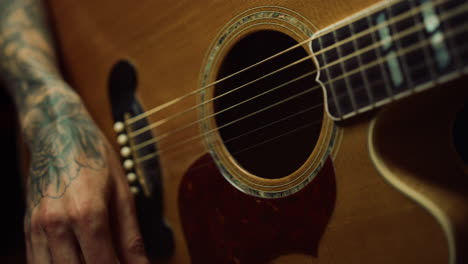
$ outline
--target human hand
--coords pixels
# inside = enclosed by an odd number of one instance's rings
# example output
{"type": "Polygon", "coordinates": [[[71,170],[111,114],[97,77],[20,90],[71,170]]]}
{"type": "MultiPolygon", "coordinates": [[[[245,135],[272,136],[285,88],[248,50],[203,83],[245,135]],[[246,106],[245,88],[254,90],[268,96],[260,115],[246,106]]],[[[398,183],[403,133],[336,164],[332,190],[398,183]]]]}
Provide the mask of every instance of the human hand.
{"type": "Polygon", "coordinates": [[[137,224],[134,203],[119,163],[109,144],[89,116],[80,100],[71,96],[56,95],[52,93],[41,99],[28,116],[28,126],[24,129],[31,153],[31,164],[27,187],[28,207],[24,223],[28,263],[134,263],[148,263],[137,224]]]}

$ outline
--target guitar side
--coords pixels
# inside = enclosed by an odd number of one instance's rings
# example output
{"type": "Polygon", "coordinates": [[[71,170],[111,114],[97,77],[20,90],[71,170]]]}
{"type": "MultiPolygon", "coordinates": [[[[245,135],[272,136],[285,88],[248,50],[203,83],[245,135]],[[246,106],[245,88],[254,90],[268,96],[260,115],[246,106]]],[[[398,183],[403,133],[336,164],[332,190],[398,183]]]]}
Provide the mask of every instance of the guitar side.
{"type": "Polygon", "coordinates": [[[467,105],[468,99],[468,91],[465,87],[466,77],[418,96],[397,103],[382,111],[377,119],[373,121],[369,135],[369,153],[374,164],[382,176],[393,186],[428,210],[437,220],[444,231],[450,253],[451,263],[463,263],[467,261],[467,219],[468,197],[466,193],[468,186],[468,177],[467,164],[463,162],[460,155],[456,150],[454,138],[454,130],[457,117],[467,105]],[[387,134],[392,134],[392,140],[388,140],[387,134]]]}

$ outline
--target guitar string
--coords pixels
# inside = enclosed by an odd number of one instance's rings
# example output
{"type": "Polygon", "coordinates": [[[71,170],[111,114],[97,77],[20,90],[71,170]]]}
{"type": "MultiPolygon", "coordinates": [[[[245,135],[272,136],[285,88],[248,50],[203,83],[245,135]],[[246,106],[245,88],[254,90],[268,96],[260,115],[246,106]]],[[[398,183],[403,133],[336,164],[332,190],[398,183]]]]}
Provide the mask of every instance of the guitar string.
{"type": "MultiPolygon", "coordinates": [[[[257,111],[251,113],[242,117],[229,122],[220,126],[204,132],[204,133],[191,137],[170,146],[164,149],[157,151],[155,155],[159,155],[159,153],[165,152],[168,150],[176,148],[191,142],[197,139],[234,124],[265,111],[283,103],[287,102],[318,89],[321,86],[317,86],[310,88],[303,91],[285,99],[270,105],[257,111]]],[[[312,106],[316,109],[324,104],[319,104],[312,106]]]]}
{"type": "MultiPolygon", "coordinates": [[[[288,52],[312,41],[319,37],[329,32],[327,31],[323,31],[293,46],[271,56],[247,67],[222,78],[184,95],[174,99],[161,105],[125,120],[126,124],[131,124],[146,117],[162,110],[189,97],[205,90],[208,88],[233,77],[268,61],[288,52]]],[[[404,19],[429,6],[447,2],[447,0],[437,0],[439,1],[427,2],[415,7],[413,7],[401,14],[377,25],[371,27],[359,33],[331,45],[314,54],[316,56],[338,46],[345,44],[353,40],[370,33],[373,33],[382,27],[392,24],[404,19]]],[[[386,7],[384,7],[379,10],[382,10],[386,7]]]]}
{"type": "MultiPolygon", "coordinates": [[[[234,152],[230,152],[231,156],[235,156],[250,149],[258,147],[268,142],[272,141],[276,139],[298,131],[304,129],[309,126],[316,125],[315,123],[321,124],[322,119],[317,121],[311,122],[303,126],[294,129],[274,137],[268,139],[258,143],[234,152]]],[[[292,117],[306,112],[313,109],[313,106],[308,108],[294,114],[287,116],[276,121],[266,125],[247,132],[224,141],[223,140],[224,144],[234,141],[239,138],[267,127],[276,123],[284,121],[292,117]]],[[[190,167],[191,171],[200,169],[204,167],[209,165],[214,166],[213,162],[205,162],[201,164],[194,167],[190,167]]],[[[216,141],[212,138],[208,138],[207,143],[212,143],[216,141]]],[[[206,151],[203,151],[193,156],[199,156],[206,153],[206,151]]],[[[178,152],[173,152],[166,155],[170,156],[178,152]]],[[[433,59],[428,58],[431,60],[433,59]]],[[[360,88],[363,89],[365,88],[360,88]]]]}
{"type": "MultiPolygon", "coordinates": [[[[147,126],[138,129],[129,133],[129,137],[132,138],[161,125],[181,115],[196,109],[203,105],[213,101],[221,97],[234,92],[260,80],[277,73],[285,69],[298,64],[312,57],[312,54],[297,61],[287,65],[270,73],[259,78],[237,87],[225,93],[212,98],[200,104],[193,106],[188,109],[166,118],[155,122],[147,126]]],[[[337,60],[333,61],[321,68],[321,70],[326,69],[337,64],[347,60],[358,56],[364,53],[381,45],[386,44],[386,41],[391,41],[387,39],[382,42],[382,40],[345,56],[337,60]]],[[[417,31],[422,28],[423,28],[423,24],[420,24],[405,30],[393,36],[392,40],[397,40],[417,31]]],[[[163,135],[159,137],[166,137],[167,134],[178,131],[182,130],[181,128],[177,128],[174,130],[168,131],[163,135]]],[[[184,125],[184,127],[188,127],[194,124],[190,123],[191,124],[184,125]]],[[[309,73],[312,74],[317,72],[315,70],[309,73]]],[[[457,12],[461,12],[458,9],[457,12]]]]}
{"type": "MultiPolygon", "coordinates": [[[[214,101],[220,98],[239,90],[245,87],[275,74],[291,67],[299,64],[311,58],[313,56],[309,55],[298,60],[292,63],[282,67],[261,77],[244,84],[240,86],[234,88],[227,92],[212,98],[204,102],[197,105],[191,107],[183,111],[169,117],[153,123],[149,125],[129,133],[129,138],[133,138],[141,134],[170,121],[177,117],[199,108],[204,105],[214,101]]],[[[313,71],[308,73],[311,75],[317,71],[313,71]]]]}
{"type": "Polygon", "coordinates": [[[222,110],[216,112],[212,114],[207,115],[202,118],[195,120],[175,129],[166,132],[166,133],[162,134],[144,142],[138,144],[133,147],[135,151],[140,149],[148,145],[156,142],[162,139],[169,137],[169,136],[184,130],[192,126],[216,116],[225,112],[233,109],[241,105],[274,91],[284,87],[288,85],[311,75],[315,72],[309,72],[291,80],[266,91],[249,98],[249,99],[245,100],[230,106],[222,110]]]}
{"type": "MultiPolygon", "coordinates": [[[[286,132],[277,136],[271,137],[268,139],[253,145],[247,147],[237,151],[230,153],[233,157],[234,156],[238,155],[250,149],[252,149],[260,146],[274,140],[294,133],[304,129],[310,126],[315,126],[320,120],[316,122],[311,122],[302,126],[286,132]]],[[[191,168],[190,169],[191,171],[200,169],[203,167],[214,164],[211,162],[206,162],[191,168]]],[[[203,151],[192,156],[199,156],[206,153],[206,151],[203,151]]],[[[173,153],[167,155],[169,155],[169,156],[173,153]]]]}
{"type": "MultiPolygon", "coordinates": [[[[141,119],[157,112],[188,97],[204,90],[216,84],[226,80],[236,75],[246,71],[276,57],[311,41],[315,38],[319,37],[328,32],[319,32],[318,34],[274,55],[232,74],[207,85],[182,96],[172,100],[164,104],[145,112],[135,116],[127,119],[128,124],[133,123],[141,119]]],[[[377,29],[391,23],[396,22],[407,17],[426,6],[440,2],[444,1],[435,1],[431,3],[425,3],[417,7],[415,7],[404,13],[387,21],[376,26],[374,26],[354,36],[356,38],[367,33],[372,32],[377,29]]],[[[330,47],[326,47],[323,51],[324,52],[332,48],[344,43],[348,42],[352,40],[352,38],[346,41],[346,39],[336,43],[330,47]]]]}
{"type": "MultiPolygon", "coordinates": [[[[304,94],[311,91],[321,87],[320,84],[316,86],[306,90],[299,94],[297,94],[291,98],[291,97],[279,102],[275,103],[275,104],[263,109],[260,109],[259,111],[252,113],[245,117],[239,119],[244,119],[248,117],[252,116],[257,113],[262,112],[270,108],[286,101],[288,101],[304,94]]],[[[426,41],[414,45],[404,50],[399,51],[395,56],[399,56],[412,51],[420,47],[431,43],[430,41],[426,41]]],[[[217,130],[225,127],[226,126],[211,130],[207,131],[203,134],[191,138],[178,144],[171,146],[170,149],[175,148],[194,140],[194,139],[199,138],[207,134],[209,134],[217,130]]],[[[362,69],[366,69],[388,59],[389,55],[379,60],[365,65],[359,69],[355,70],[352,74],[356,73],[362,70],[362,69]]],[[[447,35],[453,35],[465,30],[464,26],[456,30],[449,31],[447,35]]],[[[334,79],[328,82],[324,84],[329,84],[345,77],[341,76],[334,79]]],[[[230,125],[241,120],[235,120],[228,124],[230,125]]],[[[341,96],[347,96],[346,94],[341,96]]],[[[156,152],[156,156],[158,155],[156,152]]],[[[151,155],[153,154],[148,154],[151,155]]]]}
{"type": "MultiPolygon", "coordinates": [[[[217,96],[201,103],[201,104],[193,106],[181,112],[179,112],[173,115],[155,122],[146,127],[142,127],[136,131],[131,132],[129,136],[133,137],[143,133],[163,124],[171,120],[198,108],[203,105],[207,104],[215,100],[249,85],[272,75],[281,71],[297,64],[307,59],[312,58],[312,55],[301,59],[298,61],[285,66],[266,75],[231,90],[223,94],[217,96]]],[[[319,55],[329,50],[338,45],[346,43],[352,40],[348,38],[328,47],[325,48],[314,54],[314,56],[319,55]]],[[[355,39],[369,32],[373,33],[373,29],[386,25],[382,23],[377,26],[364,31],[354,35],[355,39]]],[[[413,9],[412,11],[407,13],[406,16],[404,15],[390,19],[388,22],[389,23],[393,20],[394,23],[416,12],[417,11],[413,9]]],[[[132,120],[130,118],[126,120],[132,120]]],[[[275,57],[276,55],[272,56],[275,57]]]]}
{"type": "MultiPolygon", "coordinates": [[[[163,149],[161,149],[153,153],[147,154],[142,157],[138,157],[135,161],[137,164],[145,161],[155,157],[172,150],[177,149],[182,146],[195,140],[211,134],[221,129],[232,125],[240,121],[242,121],[237,119],[218,127],[209,130],[197,135],[193,136],[163,149]]],[[[246,135],[267,127],[273,125],[279,121],[277,120],[267,124],[262,127],[259,127],[232,138],[225,140],[231,142],[235,139],[234,138],[246,135]]],[[[272,108],[282,103],[287,102],[283,100],[272,105],[270,105],[267,109],[263,108],[256,112],[250,114],[252,115],[241,117],[244,119],[262,112],[272,108]]],[[[293,98],[289,97],[287,101],[300,97],[300,96],[313,91],[321,87],[314,86],[308,89],[299,94],[293,98]]],[[[309,107],[309,111],[317,109],[324,104],[322,103],[309,107]]],[[[292,118],[297,115],[289,115],[291,116],[284,117],[280,120],[284,121],[290,118],[292,118]]],[[[321,122],[321,119],[312,122],[321,122]]]]}
{"type": "MultiPolygon", "coordinates": [[[[223,94],[219,95],[197,105],[191,107],[181,112],[175,114],[166,118],[162,119],[144,127],[138,129],[129,133],[129,137],[132,138],[170,121],[171,120],[182,115],[197,109],[202,106],[218,99],[224,96],[234,92],[247,86],[263,79],[300,63],[317,55],[322,54],[319,52],[313,55],[309,55],[299,60],[282,67],[261,77],[242,85],[235,88],[223,94]]],[[[366,47],[356,51],[341,58],[324,65],[321,69],[325,69],[347,60],[358,56],[366,52],[379,46],[384,44],[390,40],[382,40],[366,47]]],[[[397,40],[418,30],[423,28],[424,24],[419,24],[397,34],[393,36],[393,40],[397,40]]],[[[464,10],[454,10],[459,13],[464,10]]],[[[315,69],[311,74],[316,73],[315,69]]],[[[173,132],[171,131],[167,131],[166,133],[173,132]]],[[[444,14],[449,16],[449,13],[444,14]]],[[[441,21],[443,18],[441,15],[441,21]]]]}
{"type": "MultiPolygon", "coordinates": [[[[146,141],[139,144],[135,146],[135,150],[138,150],[153,143],[157,143],[158,141],[188,128],[196,124],[218,115],[259,97],[284,87],[287,85],[311,75],[316,71],[312,71],[301,76],[295,78],[287,82],[277,86],[269,90],[262,93],[256,95],[244,101],[240,102],[222,110],[209,115],[195,121],[189,123],[182,126],[166,132],[165,133],[146,141]]],[[[403,31],[395,35],[393,39],[384,39],[369,46],[359,51],[366,52],[388,42],[394,41],[413,33],[422,28],[422,24],[418,25],[403,31]]],[[[339,63],[355,57],[355,52],[343,57],[341,61],[340,60],[336,60],[328,64],[320,70],[326,69],[339,63]]],[[[329,81],[330,82],[340,79],[353,74],[362,70],[359,68],[356,69],[345,74],[336,77],[336,78],[329,81]]],[[[463,11],[468,8],[468,6],[463,9],[458,9],[456,10],[458,13],[463,11]]]]}
{"type": "MultiPolygon", "coordinates": [[[[225,144],[230,143],[238,139],[266,128],[273,125],[286,121],[294,117],[298,116],[315,109],[317,108],[317,106],[313,106],[304,109],[300,111],[286,116],[265,125],[261,126],[249,131],[223,141],[225,144]]],[[[322,119],[318,120],[316,120],[305,124],[304,126],[321,125],[322,121],[322,119]]],[[[291,132],[291,130],[288,131],[275,137],[274,138],[278,138],[285,135],[286,134],[291,132]]],[[[216,141],[212,139],[214,138],[209,138],[207,143],[213,143],[216,141]]],[[[242,152],[246,149],[243,149],[236,152],[233,152],[233,154],[238,154],[238,152],[242,152]]],[[[273,140],[273,138],[271,138],[269,140],[273,140]]],[[[294,129],[292,130],[296,130],[298,129],[294,129]]],[[[249,148],[251,147],[250,145],[249,148]]]]}
{"type": "MultiPolygon", "coordinates": [[[[321,105],[317,106],[313,106],[302,110],[295,113],[282,118],[274,121],[265,125],[258,127],[242,134],[232,137],[231,138],[224,141],[222,141],[226,144],[234,141],[240,138],[256,132],[276,124],[290,119],[315,109],[321,105]]],[[[322,119],[314,121],[311,123],[320,123],[321,125],[322,119]]]]}
{"type": "MultiPolygon", "coordinates": [[[[256,148],[269,142],[273,141],[277,139],[294,133],[304,129],[308,127],[319,125],[321,124],[320,122],[321,120],[318,121],[310,122],[306,124],[288,131],[273,137],[271,137],[265,140],[260,142],[253,145],[251,145],[240,150],[230,153],[233,157],[234,156],[238,155],[250,149],[256,148]]],[[[208,162],[206,163],[199,165],[201,166],[209,164],[211,164],[212,163],[208,162]]],[[[201,152],[197,155],[200,155],[206,153],[206,151],[202,152],[201,152]]]]}
{"type": "MultiPolygon", "coordinates": [[[[136,163],[140,163],[152,158],[160,155],[161,153],[166,152],[171,149],[177,148],[194,140],[205,136],[225,127],[225,125],[231,125],[237,122],[261,112],[288,101],[320,88],[321,88],[321,85],[318,85],[302,91],[302,92],[275,103],[265,108],[259,110],[248,115],[232,121],[222,126],[210,130],[173,145],[165,149],[162,149],[153,153],[151,153],[137,159],[136,158],[136,163]]],[[[393,56],[388,55],[380,59],[367,64],[354,71],[350,75],[356,73],[368,68],[376,65],[387,60],[391,57],[403,55],[416,49],[426,45],[432,44],[431,40],[426,40],[399,51],[393,56]]],[[[467,25],[461,25],[456,29],[449,31],[443,36],[441,40],[456,34],[467,31],[467,25]]],[[[349,74],[339,76],[323,84],[325,85],[332,84],[332,83],[349,75],[349,74]]],[[[314,106],[315,108],[324,104],[319,104],[314,106]]],[[[346,94],[341,96],[347,96],[346,94]]]]}

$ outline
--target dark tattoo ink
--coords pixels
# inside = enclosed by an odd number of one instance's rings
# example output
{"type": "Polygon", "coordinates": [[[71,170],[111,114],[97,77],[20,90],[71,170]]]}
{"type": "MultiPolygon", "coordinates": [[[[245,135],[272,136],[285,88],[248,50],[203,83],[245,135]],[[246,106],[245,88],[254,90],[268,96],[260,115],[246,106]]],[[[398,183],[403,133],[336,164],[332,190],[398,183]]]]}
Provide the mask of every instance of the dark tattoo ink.
{"type": "Polygon", "coordinates": [[[47,121],[36,123],[32,130],[35,135],[34,141],[30,143],[32,155],[32,165],[30,171],[31,202],[37,204],[43,196],[56,199],[62,197],[68,187],[76,177],[80,176],[80,173],[83,168],[94,170],[98,170],[106,167],[106,163],[105,158],[102,153],[104,151],[103,144],[100,134],[93,122],[87,116],[82,113],[82,105],[77,103],[69,102],[65,101],[61,96],[49,95],[34,109],[45,116],[47,121]],[[48,119],[47,113],[52,106],[61,112],[61,116],[55,119],[48,119]]]}
{"type": "Polygon", "coordinates": [[[52,41],[46,25],[45,15],[40,1],[34,0],[1,0],[0,5],[0,76],[16,103],[20,117],[24,134],[30,148],[31,156],[31,165],[27,188],[28,198],[31,207],[36,206],[45,197],[56,199],[61,198],[74,179],[81,175],[84,169],[99,170],[106,167],[106,160],[103,154],[106,150],[101,134],[87,113],[81,101],[77,96],[61,79],[58,72],[52,41]]]}

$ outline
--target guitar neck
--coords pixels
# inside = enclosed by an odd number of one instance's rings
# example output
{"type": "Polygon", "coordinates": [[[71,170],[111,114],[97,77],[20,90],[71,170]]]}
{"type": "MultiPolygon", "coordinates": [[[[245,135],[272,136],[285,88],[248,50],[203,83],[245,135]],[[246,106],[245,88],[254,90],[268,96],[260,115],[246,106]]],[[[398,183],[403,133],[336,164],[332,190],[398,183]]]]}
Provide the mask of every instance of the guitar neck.
{"type": "Polygon", "coordinates": [[[433,87],[437,83],[445,82],[468,70],[468,46],[465,42],[468,37],[468,3],[464,0],[404,0],[406,1],[385,2],[363,11],[349,19],[332,26],[318,33],[311,44],[320,67],[320,81],[325,85],[329,114],[336,120],[344,119],[422,90],[433,87]]]}

